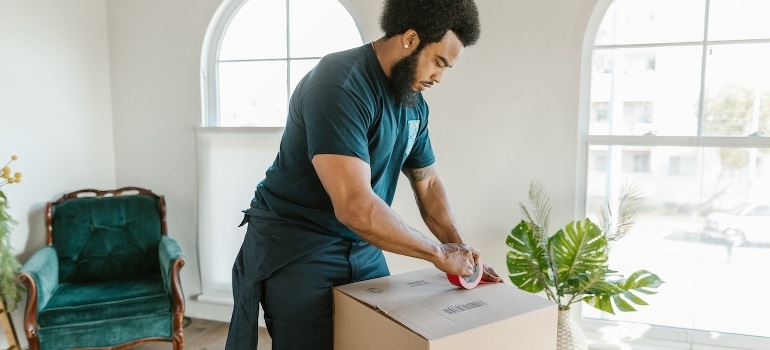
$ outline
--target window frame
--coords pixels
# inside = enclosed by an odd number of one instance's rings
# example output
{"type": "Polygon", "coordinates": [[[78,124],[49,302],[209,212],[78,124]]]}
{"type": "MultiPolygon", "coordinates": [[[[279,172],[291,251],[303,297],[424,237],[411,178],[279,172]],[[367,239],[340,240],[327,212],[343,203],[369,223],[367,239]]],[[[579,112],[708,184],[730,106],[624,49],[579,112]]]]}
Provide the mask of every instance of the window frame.
{"type": "MultiPolygon", "coordinates": [[[[201,85],[201,128],[224,128],[220,124],[219,61],[219,52],[229,25],[240,10],[247,2],[256,0],[224,0],[213,16],[204,38],[201,55],[201,69],[200,73],[201,85]]],[[[352,5],[349,0],[336,0],[347,10],[356,27],[363,42],[366,42],[364,30],[352,5]]],[[[246,128],[270,130],[283,129],[283,126],[237,126],[237,128],[246,128]]],[[[287,81],[290,81],[290,67],[291,57],[284,57],[287,63],[287,81]]],[[[290,17],[289,10],[289,0],[286,0],[287,11],[286,15],[290,17]]],[[[304,57],[293,60],[301,60],[312,59],[312,57],[304,57]]],[[[290,83],[286,87],[290,90],[290,83]]],[[[291,90],[286,93],[290,96],[291,90]]]]}
{"type": "MultiPolygon", "coordinates": [[[[587,184],[589,173],[590,147],[595,145],[604,146],[639,146],[658,147],[662,146],[693,147],[764,148],[770,147],[770,137],[733,136],[705,136],[704,130],[705,112],[705,78],[706,51],[710,45],[746,43],[770,43],[770,39],[718,40],[711,41],[707,40],[710,0],[705,0],[706,10],[703,40],[691,42],[661,43],[621,45],[594,45],[595,39],[604,16],[615,0],[598,0],[589,19],[583,39],[581,60],[577,160],[578,170],[576,175],[575,198],[575,217],[582,217],[586,215],[587,184]],[[696,136],[614,135],[590,135],[591,103],[592,61],[594,48],[639,48],[648,47],[679,46],[700,45],[702,49],[702,62],[698,112],[698,128],[696,136]]],[[[603,344],[621,343],[634,345],[633,349],[677,349],[706,346],[710,349],[723,349],[728,350],[770,348],[770,338],[738,334],[730,334],[699,330],[640,324],[621,324],[615,321],[586,318],[582,317],[582,304],[576,304],[574,313],[589,339],[596,343],[603,344]],[[607,339],[607,329],[616,328],[618,333],[634,333],[635,336],[621,339],[607,339]]]]}

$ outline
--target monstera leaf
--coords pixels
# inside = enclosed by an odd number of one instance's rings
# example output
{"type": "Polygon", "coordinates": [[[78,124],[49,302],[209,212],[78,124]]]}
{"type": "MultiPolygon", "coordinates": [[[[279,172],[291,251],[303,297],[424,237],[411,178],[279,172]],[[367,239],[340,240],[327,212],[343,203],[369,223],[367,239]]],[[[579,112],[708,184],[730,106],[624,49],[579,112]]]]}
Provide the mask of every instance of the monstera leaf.
{"type": "Polygon", "coordinates": [[[593,274],[606,268],[608,258],[607,241],[599,228],[588,219],[581,221],[573,221],[550,238],[549,244],[552,248],[558,279],[561,285],[557,286],[559,290],[559,295],[575,293],[570,286],[578,279],[584,276],[593,274]]]}
{"type": "Polygon", "coordinates": [[[533,293],[538,293],[554,284],[550,275],[550,266],[546,249],[540,244],[536,232],[531,224],[525,221],[521,221],[521,223],[514,227],[507,239],[506,243],[510,249],[507,254],[507,265],[510,272],[511,270],[510,278],[517,287],[523,290],[533,293]]]}
{"type": "Polygon", "coordinates": [[[630,304],[645,305],[649,305],[634,292],[651,295],[657,293],[649,289],[659,287],[663,282],[657,275],[645,270],[640,270],[631,274],[628,278],[596,285],[593,289],[587,291],[581,294],[587,295],[582,300],[590,305],[600,310],[614,314],[613,303],[621,311],[627,312],[637,310],[630,304]]]}

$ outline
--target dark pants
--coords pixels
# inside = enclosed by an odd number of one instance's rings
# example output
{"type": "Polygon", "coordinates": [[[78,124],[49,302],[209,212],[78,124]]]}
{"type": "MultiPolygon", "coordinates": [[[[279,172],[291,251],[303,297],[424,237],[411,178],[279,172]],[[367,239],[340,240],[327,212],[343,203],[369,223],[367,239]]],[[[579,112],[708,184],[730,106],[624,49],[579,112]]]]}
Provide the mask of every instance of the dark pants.
{"type": "Polygon", "coordinates": [[[352,242],[329,236],[312,232],[288,223],[267,212],[251,209],[249,217],[249,224],[244,242],[234,264],[232,276],[234,307],[226,346],[227,350],[255,349],[257,344],[258,308],[261,301],[265,313],[264,318],[275,350],[320,350],[333,349],[332,286],[389,275],[388,269],[381,250],[365,242],[352,242]]]}

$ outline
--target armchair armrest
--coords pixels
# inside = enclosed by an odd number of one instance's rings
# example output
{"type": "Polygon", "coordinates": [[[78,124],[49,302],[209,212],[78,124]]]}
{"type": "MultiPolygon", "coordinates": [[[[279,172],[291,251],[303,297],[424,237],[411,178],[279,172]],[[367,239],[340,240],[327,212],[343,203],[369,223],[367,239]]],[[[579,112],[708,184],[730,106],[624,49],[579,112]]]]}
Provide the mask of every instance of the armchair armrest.
{"type": "Polygon", "coordinates": [[[159,244],[159,258],[162,276],[166,290],[175,298],[179,300],[183,299],[182,291],[179,273],[182,267],[185,263],[185,257],[177,241],[167,236],[163,235],[159,244]]]}
{"type": "Polygon", "coordinates": [[[183,320],[185,309],[185,305],[180,278],[180,271],[185,262],[185,257],[178,243],[174,239],[162,234],[159,246],[159,259],[164,286],[171,297],[173,318],[172,323],[172,328],[174,344],[183,344],[183,320]]]}
{"type": "MultiPolygon", "coordinates": [[[[164,284],[169,292],[173,281],[173,269],[177,263],[177,260],[182,259],[183,261],[185,257],[178,243],[174,239],[164,235],[161,239],[159,246],[159,259],[161,272],[164,282],[164,284]]],[[[181,268],[180,264],[179,268],[181,268]]]]}
{"type": "Polygon", "coordinates": [[[46,305],[59,284],[59,270],[58,255],[53,246],[47,246],[36,251],[30,259],[23,265],[18,278],[25,286],[27,290],[27,300],[24,321],[24,330],[26,335],[30,342],[30,348],[39,348],[39,340],[37,336],[37,328],[38,330],[37,317],[38,311],[46,305]]]}
{"type": "Polygon", "coordinates": [[[28,296],[28,308],[31,302],[35,302],[36,312],[44,307],[59,284],[59,265],[57,253],[53,246],[47,246],[35,252],[32,256],[22,267],[19,278],[27,288],[28,296]]]}

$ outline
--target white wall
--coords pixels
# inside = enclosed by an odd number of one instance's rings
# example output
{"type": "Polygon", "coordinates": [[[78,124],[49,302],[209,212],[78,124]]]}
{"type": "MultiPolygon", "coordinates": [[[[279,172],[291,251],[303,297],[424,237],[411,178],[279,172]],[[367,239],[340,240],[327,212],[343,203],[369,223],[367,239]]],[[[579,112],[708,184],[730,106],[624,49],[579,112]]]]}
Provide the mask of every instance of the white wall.
{"type": "MultiPolygon", "coordinates": [[[[29,114],[23,100],[37,99],[31,106],[50,109],[35,115],[39,120],[26,122],[30,137],[14,136],[24,158],[25,183],[32,183],[37,170],[23,151],[38,152],[61,166],[36,175],[57,178],[53,188],[34,187],[41,198],[35,202],[15,203],[16,209],[38,221],[41,202],[55,194],[85,184],[98,187],[111,185],[114,177],[116,186],[135,185],[147,187],[167,196],[170,234],[179,241],[189,260],[182,273],[188,316],[228,320],[229,308],[194,301],[200,290],[196,235],[197,157],[194,128],[201,120],[199,73],[203,36],[220,0],[105,0],[79,1],[85,7],[106,9],[107,16],[72,9],[54,0],[32,2],[45,4],[45,8],[31,9],[26,0],[0,0],[0,45],[4,51],[9,43],[38,50],[57,50],[62,41],[44,41],[37,24],[22,26],[8,35],[6,18],[15,19],[24,14],[55,29],[57,34],[68,33],[66,47],[84,44],[63,63],[60,58],[45,54],[36,65],[26,61],[27,73],[12,87],[0,79],[0,100],[19,84],[30,84],[25,91],[13,91],[16,114],[29,114]],[[43,123],[58,123],[58,130],[85,135],[114,126],[114,149],[111,137],[100,134],[99,147],[78,147],[77,143],[64,150],[38,146],[59,134],[38,130],[43,123]],[[93,82],[77,96],[84,100],[86,91],[94,98],[86,113],[73,108],[68,119],[61,117],[62,108],[46,107],[61,101],[59,93],[73,93],[71,85],[81,85],[85,79],[93,82]],[[69,69],[59,82],[59,91],[41,94],[46,82],[30,83],[28,75],[39,74],[38,65],[46,70],[64,66],[69,69]],[[80,32],[71,32],[83,24],[93,23],[97,28],[80,32]],[[72,12],[72,16],[52,22],[48,17],[72,12]],[[109,152],[109,162],[102,162],[99,152],[109,152]],[[109,73],[106,61],[105,43],[109,43],[109,73]],[[57,152],[58,157],[48,156],[42,150],[57,152]],[[67,171],[83,171],[77,178],[67,171]],[[90,68],[82,72],[71,72],[78,67],[90,68]],[[73,161],[81,166],[71,170],[73,161]],[[112,148],[116,163],[112,168],[112,148]],[[111,105],[113,120],[109,119],[111,105]]],[[[488,262],[505,275],[505,236],[521,218],[518,203],[525,201],[530,179],[541,179],[555,206],[552,216],[554,224],[568,222],[574,210],[580,62],[584,29],[596,0],[477,0],[482,19],[482,35],[478,45],[468,48],[454,69],[447,73],[442,83],[426,95],[431,107],[431,131],[440,170],[468,242],[480,249],[488,262]]],[[[382,1],[349,0],[369,40],[379,37],[378,17],[382,1]]],[[[403,183],[393,206],[410,224],[423,229],[407,185],[403,183]]],[[[394,274],[427,266],[413,259],[388,255],[394,274]]],[[[25,246],[25,253],[42,246],[42,240],[25,246]]],[[[255,185],[263,173],[253,174],[255,185]]],[[[0,135],[12,134],[4,127],[0,135]]]]}
{"type": "MultiPolygon", "coordinates": [[[[104,1],[84,0],[0,0],[0,167],[15,153],[20,159],[12,164],[12,170],[23,172],[22,183],[2,187],[9,200],[11,214],[18,223],[11,238],[20,262],[26,261],[33,252],[45,244],[44,211],[46,202],[57,199],[64,193],[83,188],[111,188],[115,186],[115,162],[112,120],[106,6],[104,1]]],[[[19,337],[23,338],[21,324],[22,304],[13,315],[19,337]]],[[[19,339],[25,345],[27,339],[19,339]]]]}

